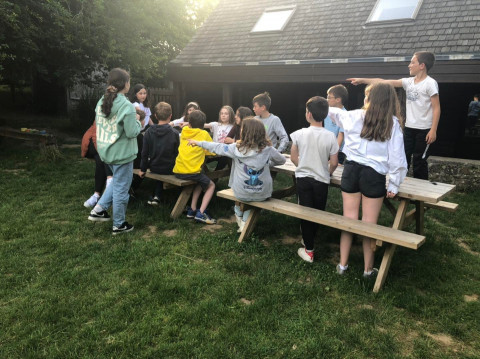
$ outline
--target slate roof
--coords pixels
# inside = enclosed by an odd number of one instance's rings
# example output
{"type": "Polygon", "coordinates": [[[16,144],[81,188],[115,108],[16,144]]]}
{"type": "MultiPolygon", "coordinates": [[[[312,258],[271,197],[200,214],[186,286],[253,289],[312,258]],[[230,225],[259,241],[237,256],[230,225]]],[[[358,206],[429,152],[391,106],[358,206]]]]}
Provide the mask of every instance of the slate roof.
{"type": "Polygon", "coordinates": [[[250,63],[268,61],[312,61],[316,59],[341,59],[383,57],[404,57],[408,60],[415,51],[424,50],[435,52],[438,60],[439,55],[472,54],[474,59],[480,59],[480,0],[424,0],[415,21],[407,24],[388,26],[364,26],[377,0],[222,0],[191,41],[170,65],[186,65],[250,63]],[[296,5],[296,10],[283,32],[267,35],[249,34],[265,8],[296,5]]]}

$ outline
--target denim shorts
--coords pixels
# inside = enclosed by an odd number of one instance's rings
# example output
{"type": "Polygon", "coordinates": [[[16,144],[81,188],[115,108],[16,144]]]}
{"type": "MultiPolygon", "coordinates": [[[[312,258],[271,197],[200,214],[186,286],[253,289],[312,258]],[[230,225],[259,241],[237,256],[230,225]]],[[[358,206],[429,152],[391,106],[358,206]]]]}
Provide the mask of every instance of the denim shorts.
{"type": "Polygon", "coordinates": [[[386,196],[386,176],[379,173],[369,166],[363,165],[353,161],[346,160],[344,166],[341,182],[341,191],[348,193],[356,193],[361,192],[362,195],[371,198],[378,198],[386,196]]]}

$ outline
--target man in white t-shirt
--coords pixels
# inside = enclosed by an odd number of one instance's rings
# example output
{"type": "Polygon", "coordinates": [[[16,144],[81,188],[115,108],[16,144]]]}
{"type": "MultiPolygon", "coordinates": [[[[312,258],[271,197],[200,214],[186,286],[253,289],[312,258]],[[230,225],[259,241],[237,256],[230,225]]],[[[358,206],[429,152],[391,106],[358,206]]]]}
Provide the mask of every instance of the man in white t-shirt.
{"type": "MultiPolygon", "coordinates": [[[[326,99],[317,95],[307,101],[305,117],[310,126],[294,132],[290,135],[292,140],[291,157],[292,162],[297,166],[295,173],[298,198],[299,204],[316,209],[325,210],[331,173],[337,168],[339,147],[335,135],[323,127],[323,123],[328,114],[329,107],[326,99]]],[[[318,225],[309,221],[301,220],[302,237],[305,247],[299,248],[297,254],[306,261],[312,263],[314,255],[314,239],[318,225]]]]}
{"type": "Polygon", "coordinates": [[[397,80],[385,80],[377,78],[351,78],[346,80],[355,85],[362,84],[371,84],[380,81],[385,81],[396,87],[402,87],[405,89],[407,98],[406,103],[406,120],[404,132],[404,137],[405,151],[408,167],[412,161],[413,167],[413,177],[428,180],[428,164],[427,162],[429,145],[436,141],[436,134],[440,116],[440,111],[439,91],[437,82],[428,75],[428,71],[432,68],[435,62],[435,56],[432,52],[421,51],[414,54],[408,67],[409,71],[411,77],[397,80]]]}

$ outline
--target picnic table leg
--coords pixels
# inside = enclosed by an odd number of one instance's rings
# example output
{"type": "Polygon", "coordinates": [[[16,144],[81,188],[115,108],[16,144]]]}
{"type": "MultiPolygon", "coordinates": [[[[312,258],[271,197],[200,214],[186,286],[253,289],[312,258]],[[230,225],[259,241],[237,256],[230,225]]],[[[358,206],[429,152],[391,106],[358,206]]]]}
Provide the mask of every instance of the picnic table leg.
{"type": "Polygon", "coordinates": [[[416,233],[422,235],[424,235],[424,216],[425,210],[424,203],[421,201],[416,201],[415,203],[416,209],[415,213],[416,225],[416,233]]]}
{"type": "MultiPolygon", "coordinates": [[[[382,287],[386,279],[391,262],[397,245],[389,244],[385,250],[384,255],[382,261],[373,290],[377,294],[382,287]]],[[[401,230],[407,212],[409,201],[408,199],[402,199],[397,210],[397,211],[392,228],[401,230]]]]}
{"type": "Polygon", "coordinates": [[[239,244],[240,243],[251,234],[259,217],[260,213],[260,209],[258,208],[250,208],[251,212],[248,219],[247,220],[238,240],[239,244]]]}
{"type": "Polygon", "coordinates": [[[182,213],[184,209],[187,204],[190,197],[196,185],[194,184],[195,185],[190,185],[183,188],[181,193],[178,198],[176,203],[170,215],[170,217],[174,219],[179,217],[182,213]]]}

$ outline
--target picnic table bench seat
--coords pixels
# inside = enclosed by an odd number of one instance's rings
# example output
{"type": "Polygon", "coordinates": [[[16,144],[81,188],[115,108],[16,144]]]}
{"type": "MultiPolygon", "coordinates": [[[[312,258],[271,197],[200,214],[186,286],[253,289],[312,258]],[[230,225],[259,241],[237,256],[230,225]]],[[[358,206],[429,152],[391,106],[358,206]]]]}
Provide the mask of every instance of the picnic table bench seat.
{"type": "MultiPolygon", "coordinates": [[[[217,192],[217,196],[230,200],[240,202],[252,207],[266,210],[309,221],[357,234],[363,236],[417,250],[425,242],[425,236],[375,224],[364,222],[360,220],[350,219],[338,214],[328,212],[304,206],[283,200],[273,198],[260,202],[243,202],[236,199],[232,189],[227,189],[217,192]]],[[[249,227],[247,222],[239,239],[239,243],[252,232],[254,223],[249,227]]],[[[251,218],[256,216],[249,216],[251,218]]]]}
{"type": "MultiPolygon", "coordinates": [[[[149,178],[163,182],[164,188],[180,187],[182,190],[172,211],[170,215],[171,218],[177,218],[181,215],[184,210],[191,195],[196,185],[196,182],[189,180],[185,180],[178,178],[174,175],[165,175],[153,173],[148,169],[144,176],[149,178]]],[[[206,175],[211,179],[217,179],[229,176],[230,172],[229,168],[221,170],[206,172],[206,175]]],[[[138,175],[140,169],[134,169],[133,172],[134,174],[138,175]]]]}

